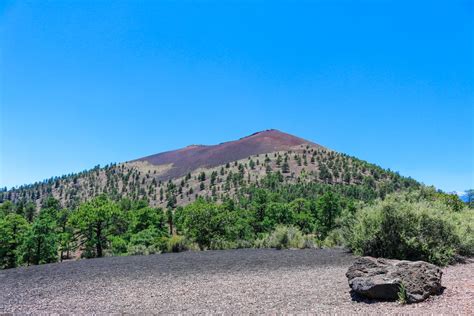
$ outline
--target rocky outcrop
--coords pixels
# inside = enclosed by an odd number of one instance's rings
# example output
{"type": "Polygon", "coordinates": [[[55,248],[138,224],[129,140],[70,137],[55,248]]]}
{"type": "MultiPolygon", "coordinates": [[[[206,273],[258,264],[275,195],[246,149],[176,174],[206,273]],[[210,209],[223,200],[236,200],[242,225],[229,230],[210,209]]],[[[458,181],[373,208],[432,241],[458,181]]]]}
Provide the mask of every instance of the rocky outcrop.
{"type": "Polygon", "coordinates": [[[346,274],[352,291],[357,294],[371,299],[384,300],[398,300],[401,284],[405,288],[406,294],[406,302],[411,303],[423,301],[431,295],[440,293],[442,289],[441,283],[442,273],[440,268],[432,264],[422,261],[408,261],[390,260],[381,258],[361,257],[355,261],[346,274]]]}

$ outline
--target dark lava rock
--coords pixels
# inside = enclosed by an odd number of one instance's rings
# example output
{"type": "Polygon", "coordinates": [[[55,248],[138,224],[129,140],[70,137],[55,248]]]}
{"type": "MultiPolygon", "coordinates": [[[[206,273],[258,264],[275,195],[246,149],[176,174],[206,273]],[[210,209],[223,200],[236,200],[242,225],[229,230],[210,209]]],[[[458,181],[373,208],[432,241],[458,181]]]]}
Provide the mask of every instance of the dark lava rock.
{"type": "Polygon", "coordinates": [[[413,303],[423,301],[431,295],[440,293],[442,290],[441,282],[442,272],[440,268],[432,264],[422,261],[408,261],[390,260],[381,258],[361,257],[354,262],[349,268],[346,274],[352,291],[357,294],[371,299],[384,300],[397,300],[402,283],[406,290],[406,299],[408,303],[413,303]]]}

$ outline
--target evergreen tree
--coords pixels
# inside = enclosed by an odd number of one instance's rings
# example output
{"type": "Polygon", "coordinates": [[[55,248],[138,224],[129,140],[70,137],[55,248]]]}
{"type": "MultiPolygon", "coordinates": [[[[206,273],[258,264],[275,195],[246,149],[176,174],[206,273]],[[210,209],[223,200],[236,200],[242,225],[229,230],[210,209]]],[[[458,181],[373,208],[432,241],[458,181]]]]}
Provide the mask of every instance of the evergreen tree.
{"type": "Polygon", "coordinates": [[[340,214],[342,210],[341,200],[339,196],[330,191],[328,191],[318,198],[316,202],[318,213],[318,217],[320,221],[321,233],[321,237],[325,238],[329,232],[334,228],[336,219],[340,214]]]}
{"type": "Polygon", "coordinates": [[[217,175],[218,175],[216,171],[214,171],[211,173],[210,184],[212,186],[216,185],[215,184],[216,178],[217,180],[217,175]]]}
{"type": "Polygon", "coordinates": [[[26,233],[22,244],[20,248],[20,252],[21,254],[19,259],[22,263],[38,265],[39,264],[50,263],[58,261],[58,245],[59,237],[56,230],[57,224],[54,218],[48,213],[41,212],[39,216],[34,221],[30,229],[26,233]]]}
{"type": "Polygon", "coordinates": [[[29,202],[25,205],[24,212],[24,216],[30,223],[33,221],[36,211],[36,206],[33,202],[29,202]]]}
{"type": "Polygon", "coordinates": [[[112,229],[122,214],[121,214],[117,204],[102,195],[97,197],[90,201],[80,205],[80,206],[71,216],[69,220],[71,226],[77,230],[86,247],[86,256],[90,256],[103,257],[103,251],[111,234],[112,229]]]}
{"type": "Polygon", "coordinates": [[[280,155],[278,154],[276,162],[276,165],[279,166],[281,165],[282,159],[280,155]]]}
{"type": "Polygon", "coordinates": [[[252,160],[249,161],[249,166],[251,170],[254,170],[255,168],[255,162],[252,160]]]}
{"type": "Polygon", "coordinates": [[[0,218],[0,268],[13,268],[17,266],[17,259],[18,249],[22,242],[25,235],[29,229],[29,225],[27,221],[21,216],[17,214],[12,213],[0,218]]]}

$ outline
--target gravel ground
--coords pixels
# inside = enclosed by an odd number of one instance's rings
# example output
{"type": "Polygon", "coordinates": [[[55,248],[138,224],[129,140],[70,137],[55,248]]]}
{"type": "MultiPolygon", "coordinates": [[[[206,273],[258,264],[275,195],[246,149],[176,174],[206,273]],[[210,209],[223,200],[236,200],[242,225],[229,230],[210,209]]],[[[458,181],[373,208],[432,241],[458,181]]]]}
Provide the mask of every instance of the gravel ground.
{"type": "Polygon", "coordinates": [[[314,313],[366,313],[469,314],[474,314],[474,264],[452,266],[444,270],[443,284],[446,288],[443,294],[418,304],[400,305],[395,302],[372,303],[355,301],[351,299],[345,274],[354,257],[340,249],[283,250],[285,251],[247,249],[241,250],[194,252],[128,257],[119,257],[84,260],[0,271],[0,313],[118,313],[203,314],[216,313],[237,314],[314,313]]]}

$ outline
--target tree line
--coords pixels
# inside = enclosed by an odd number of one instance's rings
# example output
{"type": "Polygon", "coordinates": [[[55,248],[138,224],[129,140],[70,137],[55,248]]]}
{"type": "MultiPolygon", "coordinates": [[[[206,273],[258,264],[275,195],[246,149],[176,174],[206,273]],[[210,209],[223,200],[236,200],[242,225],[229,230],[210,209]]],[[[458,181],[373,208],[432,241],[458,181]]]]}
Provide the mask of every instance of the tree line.
{"type": "MultiPolygon", "coordinates": [[[[246,186],[233,195],[222,196],[218,202],[211,197],[200,197],[194,202],[183,207],[178,205],[170,198],[166,208],[150,207],[147,200],[118,199],[102,194],[73,208],[66,208],[56,199],[51,196],[45,199],[38,211],[33,203],[4,201],[0,206],[0,268],[56,262],[79,256],[86,258],[123,255],[148,254],[195,249],[225,249],[232,248],[293,245],[309,246],[316,245],[353,245],[353,250],[370,254],[371,249],[384,249],[384,244],[374,247],[365,245],[360,236],[352,234],[355,228],[365,231],[363,225],[356,221],[375,201],[387,199],[369,186],[340,186],[321,183],[303,183],[289,184],[282,181],[282,173],[272,171],[257,184],[246,186]],[[295,237],[300,241],[291,242],[295,237]]],[[[424,187],[416,188],[409,187],[402,189],[409,194],[416,192],[425,201],[437,201],[436,209],[445,209],[458,214],[467,208],[457,197],[424,187]]],[[[379,223],[384,216],[369,217],[379,223]]],[[[404,208],[410,209],[411,201],[405,201],[404,208]]],[[[447,258],[451,252],[443,252],[443,258],[447,258]]],[[[207,176],[200,174],[201,180],[207,176]]],[[[471,236],[468,229],[466,236],[471,236]]],[[[466,250],[471,246],[463,246],[466,250]]],[[[375,240],[382,238],[375,236],[375,240]]]]}

